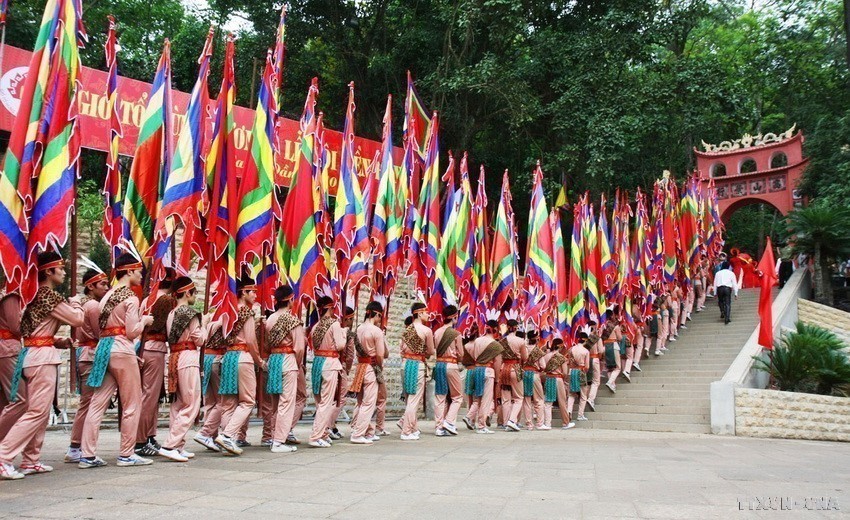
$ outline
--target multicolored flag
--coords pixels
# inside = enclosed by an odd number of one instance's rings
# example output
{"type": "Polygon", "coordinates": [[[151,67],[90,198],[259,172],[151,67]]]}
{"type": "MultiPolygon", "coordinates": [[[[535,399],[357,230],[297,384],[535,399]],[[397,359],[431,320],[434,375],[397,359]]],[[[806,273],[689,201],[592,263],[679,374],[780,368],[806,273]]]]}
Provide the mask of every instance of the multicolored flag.
{"type": "Polygon", "coordinates": [[[408,69],[407,74],[407,93],[405,103],[405,117],[403,129],[403,138],[405,143],[412,139],[415,144],[415,148],[420,160],[424,161],[427,157],[427,137],[431,130],[432,120],[415,88],[411,73],[408,69]]]}
{"type": "Polygon", "coordinates": [[[272,92],[271,96],[274,102],[274,107],[280,107],[280,102],[281,88],[283,77],[283,68],[285,56],[285,34],[287,6],[285,2],[281,9],[280,20],[276,34],[273,65],[274,70],[272,84],[272,92]]]}
{"type": "Polygon", "coordinates": [[[572,334],[575,335],[579,327],[586,321],[584,289],[583,285],[584,255],[584,236],[583,231],[585,224],[587,200],[585,196],[574,205],[573,212],[574,216],[570,248],[570,265],[568,287],[568,321],[572,334]]]}
{"type": "Polygon", "coordinates": [[[553,302],[556,306],[555,319],[555,328],[566,338],[570,335],[569,310],[569,280],[559,208],[555,207],[550,211],[549,222],[553,238],[553,250],[555,277],[555,289],[553,294],[554,298],[553,302]]]}
{"type": "Polygon", "coordinates": [[[495,232],[490,253],[490,271],[492,278],[492,297],[491,304],[492,308],[499,309],[503,308],[509,300],[513,301],[516,297],[517,285],[519,278],[517,234],[516,229],[515,216],[513,210],[508,171],[504,170],[501,195],[494,222],[494,228],[495,232]]]}
{"type": "Polygon", "coordinates": [[[319,242],[316,218],[320,210],[319,191],[315,185],[314,169],[317,167],[316,146],[318,127],[318,117],[315,110],[318,91],[318,78],[313,78],[308,93],[300,122],[301,136],[298,167],[292,179],[289,193],[282,209],[282,220],[277,243],[278,264],[281,270],[281,278],[292,286],[296,296],[296,312],[303,301],[316,301],[318,288],[327,283],[327,276],[323,259],[323,252],[319,242]]]}
{"type": "Polygon", "coordinates": [[[385,296],[391,295],[394,290],[404,256],[403,241],[405,214],[408,202],[408,186],[405,167],[395,168],[393,164],[392,132],[391,123],[391,96],[389,96],[384,119],[384,125],[382,143],[382,157],[380,178],[372,225],[374,246],[373,251],[374,279],[373,292],[385,296]]]}
{"type": "MultiPolygon", "coordinates": [[[[603,194],[601,198],[598,221],[598,240],[601,270],[601,275],[597,280],[597,282],[600,293],[607,296],[613,288],[616,282],[617,270],[617,266],[612,255],[611,239],[612,235],[609,229],[605,196],[603,194]]],[[[616,214],[617,206],[615,206],[615,216],[616,214]]]]}
{"type": "MultiPolygon", "coordinates": [[[[440,183],[441,175],[439,167],[439,122],[437,113],[434,112],[426,145],[427,151],[422,185],[417,203],[409,252],[409,257],[411,264],[411,270],[417,275],[416,286],[430,300],[435,296],[436,269],[440,237],[440,220],[441,216],[440,199],[440,183]]],[[[439,312],[442,308],[431,308],[432,312],[439,312]]],[[[441,297],[439,303],[435,297],[434,304],[442,305],[441,297]]]]}
{"type": "Polygon", "coordinates": [[[207,261],[212,293],[211,304],[215,309],[214,318],[222,321],[222,328],[225,335],[229,334],[237,317],[236,281],[239,275],[237,271],[235,239],[239,204],[237,194],[238,177],[235,162],[235,145],[233,133],[235,129],[234,111],[235,89],[234,60],[234,44],[232,35],[228,35],[221,86],[217,100],[211,142],[205,165],[208,186],[212,187],[210,192],[207,225],[211,256],[207,261]]]}
{"type": "Polygon", "coordinates": [[[215,30],[211,25],[205,44],[198,60],[199,68],[198,76],[191,93],[184,122],[179,135],[162,197],[162,206],[156,228],[156,241],[163,242],[173,234],[178,222],[184,227],[184,234],[180,265],[188,271],[192,250],[204,260],[207,255],[207,241],[201,228],[200,210],[204,192],[206,188],[203,154],[206,137],[206,113],[209,102],[208,80],[215,30]]]}
{"type": "Polygon", "coordinates": [[[274,176],[273,149],[274,129],[277,109],[273,95],[273,70],[272,53],[270,49],[267,53],[266,63],[258,94],[254,120],[249,143],[249,150],[239,183],[237,197],[239,208],[236,230],[236,266],[251,265],[255,259],[265,262],[271,251],[271,247],[274,240],[274,176]]]}
{"type": "Polygon", "coordinates": [[[146,255],[152,248],[155,228],[159,211],[161,198],[165,188],[168,173],[171,169],[172,139],[172,119],[170,42],[166,39],[157,70],[152,85],[147,105],[142,115],[137,144],[128,181],[123,207],[125,224],[124,238],[133,243],[137,251],[146,255]]]}
{"type": "Polygon", "coordinates": [[[524,290],[526,297],[526,318],[533,323],[537,329],[543,331],[548,329],[553,325],[552,318],[552,311],[555,287],[555,272],[552,230],[548,220],[549,214],[543,188],[543,171],[538,160],[534,175],[529,217],[528,236],[524,290]]]}
{"type": "Polygon", "coordinates": [[[8,11],[8,0],[0,0],[0,26],[4,26],[6,22],[6,19],[8,11]]]}
{"type": "Polygon", "coordinates": [[[107,151],[106,176],[102,193],[105,200],[104,219],[102,229],[105,241],[110,247],[113,261],[118,256],[118,245],[123,235],[124,227],[124,220],[122,208],[122,187],[121,174],[118,163],[119,157],[118,149],[120,140],[122,136],[122,129],[118,111],[117,100],[118,96],[117,89],[118,82],[116,32],[116,21],[110,14],[108,18],[109,25],[105,47],[106,62],[108,70],[106,86],[107,113],[109,117],[109,147],[107,151]]]}
{"type": "Polygon", "coordinates": [[[453,268],[449,267],[454,264],[455,256],[445,254],[445,249],[450,241],[451,231],[448,226],[452,218],[453,212],[460,196],[460,190],[455,190],[455,160],[450,150],[448,154],[449,159],[446,171],[441,179],[447,184],[447,186],[441,225],[440,246],[438,252],[433,295],[432,300],[429,304],[429,308],[441,308],[445,305],[452,304],[457,304],[456,296],[453,291],[454,283],[453,268]],[[435,300],[442,299],[439,303],[435,300]]]}
{"type": "MultiPolygon", "coordinates": [[[[40,114],[31,112],[29,125],[37,125],[37,132],[29,150],[32,155],[28,170],[19,169],[18,190],[22,195],[35,188],[30,215],[30,226],[26,249],[28,272],[20,282],[22,299],[26,304],[34,297],[38,286],[35,274],[36,257],[39,252],[48,248],[61,248],[67,242],[70,213],[74,211],[75,183],[78,175],[80,140],[77,124],[77,110],[76,97],[80,64],[79,49],[87,39],[82,23],[82,6],[78,2],[64,1],[52,6],[59,11],[57,16],[50,17],[45,11],[46,26],[52,29],[49,55],[42,56],[50,62],[49,68],[38,68],[37,73],[47,73],[46,83],[36,83],[45,86],[43,92],[37,89],[32,91],[35,96],[41,92],[43,96],[40,114]]],[[[23,119],[17,118],[15,131],[23,131],[23,119]]],[[[9,150],[14,162],[17,150],[10,141],[9,150]]],[[[10,280],[9,290],[15,290],[15,280],[10,280]]],[[[10,165],[7,159],[6,167],[9,177],[9,169],[10,165]]],[[[23,101],[19,113],[26,108],[23,101]]],[[[30,74],[37,72],[31,66],[30,74]]]]}
{"type": "Polygon", "coordinates": [[[365,216],[364,202],[359,183],[355,160],[354,137],[354,113],[356,108],[354,100],[354,81],[349,86],[349,96],[343,133],[339,182],[334,213],[333,233],[334,237],[333,247],[337,276],[331,276],[331,283],[338,283],[337,303],[341,312],[346,300],[341,297],[342,293],[348,294],[368,279],[368,259],[370,252],[369,239],[365,216]]]}
{"type": "Polygon", "coordinates": [[[685,192],[680,201],[680,225],[681,247],[684,258],[685,277],[690,277],[690,273],[694,271],[698,265],[701,251],[700,231],[698,223],[699,218],[698,197],[698,187],[699,179],[694,176],[689,179],[685,188],[685,192]]]}
{"type": "Polygon", "coordinates": [[[583,229],[585,250],[583,255],[584,263],[584,283],[586,290],[586,300],[585,305],[589,319],[602,323],[606,308],[603,294],[600,290],[599,282],[602,277],[602,269],[598,228],[595,218],[592,204],[585,205],[586,212],[583,229]]]}
{"type": "Polygon", "coordinates": [[[472,207],[472,196],[468,170],[468,154],[464,152],[460,164],[460,185],[451,201],[452,210],[450,214],[441,239],[438,257],[437,275],[443,287],[446,301],[453,303],[459,303],[459,296],[464,288],[464,283],[468,283],[469,273],[471,269],[471,260],[468,248],[469,240],[470,219],[472,207]]]}
{"type": "Polygon", "coordinates": [[[470,226],[470,240],[471,272],[469,288],[465,293],[469,295],[469,308],[474,321],[478,326],[478,331],[483,331],[486,323],[485,315],[488,309],[491,296],[490,274],[488,267],[489,238],[487,230],[487,207],[488,203],[485,185],[485,172],[483,164],[480,169],[477,191],[473,205],[470,226]]]}

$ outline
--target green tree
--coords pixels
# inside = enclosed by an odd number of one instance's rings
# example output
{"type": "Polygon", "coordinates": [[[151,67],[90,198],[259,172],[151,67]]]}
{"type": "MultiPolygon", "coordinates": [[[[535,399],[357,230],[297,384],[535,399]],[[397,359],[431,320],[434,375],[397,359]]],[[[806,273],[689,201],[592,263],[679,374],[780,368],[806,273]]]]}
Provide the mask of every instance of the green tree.
{"type": "Polygon", "coordinates": [[[833,306],[833,296],[830,265],[835,260],[850,257],[850,208],[833,206],[820,203],[792,211],[787,217],[787,231],[795,253],[804,253],[812,256],[814,263],[815,298],[818,302],[833,306]]]}

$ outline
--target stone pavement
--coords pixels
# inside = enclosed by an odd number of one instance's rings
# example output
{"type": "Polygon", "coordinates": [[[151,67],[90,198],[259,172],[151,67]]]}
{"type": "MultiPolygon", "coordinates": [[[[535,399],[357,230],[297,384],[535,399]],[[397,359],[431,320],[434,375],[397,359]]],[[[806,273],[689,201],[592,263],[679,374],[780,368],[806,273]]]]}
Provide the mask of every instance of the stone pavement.
{"type": "MultiPolygon", "coordinates": [[[[114,430],[101,432],[102,456],[111,464],[105,469],[82,470],[61,461],[68,437],[65,432],[48,432],[43,460],[57,468],[52,474],[0,482],[0,518],[191,518],[195,519],[258,518],[524,518],[724,518],[847,518],[850,510],[850,444],[822,442],[724,437],[696,434],[587,430],[505,433],[483,436],[464,430],[455,438],[432,437],[433,423],[422,423],[423,437],[420,442],[401,442],[396,432],[373,446],[354,446],[343,440],[330,449],[301,448],[296,454],[275,455],[260,447],[248,448],[242,457],[234,458],[197,450],[197,458],[186,464],[163,462],[160,457],[152,466],[137,468],[114,467],[118,437],[114,430]],[[739,511],[738,500],[782,496],[798,499],[801,505],[791,511],[739,511]],[[800,510],[808,497],[834,497],[841,511],[800,510]]],[[[298,425],[298,436],[306,439],[309,425],[298,425]]],[[[252,442],[259,431],[253,424],[249,433],[252,442]]]]}

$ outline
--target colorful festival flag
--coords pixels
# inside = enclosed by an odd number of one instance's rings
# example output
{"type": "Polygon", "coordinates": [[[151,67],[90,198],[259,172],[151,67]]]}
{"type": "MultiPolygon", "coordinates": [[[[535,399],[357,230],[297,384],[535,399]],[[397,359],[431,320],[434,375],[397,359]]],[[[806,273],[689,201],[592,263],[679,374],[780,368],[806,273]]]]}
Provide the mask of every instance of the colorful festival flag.
{"type": "Polygon", "coordinates": [[[553,293],[554,298],[553,303],[557,306],[554,318],[555,327],[565,338],[570,336],[569,309],[569,281],[560,214],[559,208],[555,207],[550,211],[549,222],[553,239],[554,278],[555,286],[553,293]]]}
{"type": "Polygon", "coordinates": [[[549,329],[553,324],[552,319],[555,284],[555,272],[552,230],[549,221],[549,214],[543,188],[543,171],[538,160],[534,175],[529,217],[524,290],[526,298],[526,318],[533,323],[537,329],[543,331],[549,329]]]}
{"type": "Polygon", "coordinates": [[[104,46],[108,72],[106,86],[107,113],[109,117],[108,135],[109,139],[109,148],[107,152],[106,167],[106,176],[102,193],[105,199],[104,218],[102,229],[105,241],[110,247],[113,261],[118,256],[118,245],[123,235],[124,227],[124,220],[122,208],[122,186],[118,149],[122,131],[117,102],[118,96],[117,90],[118,80],[117,61],[116,26],[115,19],[109,15],[108,20],[109,24],[107,40],[104,46]]]}
{"type": "Polygon", "coordinates": [[[145,255],[152,249],[154,234],[161,198],[171,166],[171,156],[172,152],[171,137],[172,112],[171,89],[170,42],[166,39],[157,70],[152,85],[147,105],[142,115],[137,145],[130,172],[123,207],[125,224],[124,238],[133,243],[137,251],[145,255]]]}
{"type": "Polygon", "coordinates": [[[585,251],[583,230],[585,225],[587,200],[585,196],[576,203],[573,208],[573,224],[570,247],[570,265],[568,287],[568,320],[572,334],[575,335],[579,327],[586,322],[585,301],[583,283],[584,257],[585,251]]]}
{"type": "Polygon", "coordinates": [[[508,171],[504,170],[501,195],[494,222],[495,231],[490,254],[490,271],[492,278],[492,294],[491,307],[497,309],[502,309],[508,301],[512,301],[516,298],[517,284],[519,277],[517,236],[515,218],[513,210],[508,171]]]}

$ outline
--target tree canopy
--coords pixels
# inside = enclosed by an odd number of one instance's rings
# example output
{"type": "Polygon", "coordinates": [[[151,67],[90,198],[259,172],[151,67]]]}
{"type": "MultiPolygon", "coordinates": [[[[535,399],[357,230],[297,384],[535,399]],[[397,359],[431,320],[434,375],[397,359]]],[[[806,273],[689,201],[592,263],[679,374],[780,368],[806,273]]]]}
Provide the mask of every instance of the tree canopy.
{"type": "MultiPolygon", "coordinates": [[[[717,142],[751,132],[779,132],[796,123],[806,136],[806,153],[813,158],[804,185],[805,194],[839,204],[850,204],[850,94],[843,6],[839,0],[571,0],[565,1],[493,0],[306,0],[291,3],[287,20],[287,46],[282,110],[288,117],[299,117],[310,77],[320,77],[320,104],[328,126],[341,129],[349,80],[357,82],[357,134],[379,139],[387,93],[394,93],[395,129],[400,133],[406,70],[410,69],[428,109],[441,111],[443,152],[469,150],[472,163],[483,163],[491,174],[488,192],[497,193],[502,170],[511,169],[518,215],[525,214],[533,164],[541,158],[551,193],[563,176],[572,197],[587,189],[595,192],[646,187],[667,168],[681,178],[695,166],[692,149],[702,141],[717,142]]],[[[281,3],[250,0],[213,0],[191,6],[178,0],[83,1],[84,15],[91,41],[83,53],[84,65],[102,68],[107,13],[119,19],[121,75],[148,81],[152,77],[164,37],[171,38],[175,88],[188,91],[195,79],[197,58],[210,22],[234,29],[237,35],[237,95],[239,104],[250,105],[254,94],[250,89],[255,60],[261,65],[267,47],[273,44],[281,3]]],[[[30,49],[43,0],[16,0],[9,11],[7,43],[30,49]]],[[[218,44],[210,85],[218,85],[223,45],[218,44]]]]}

